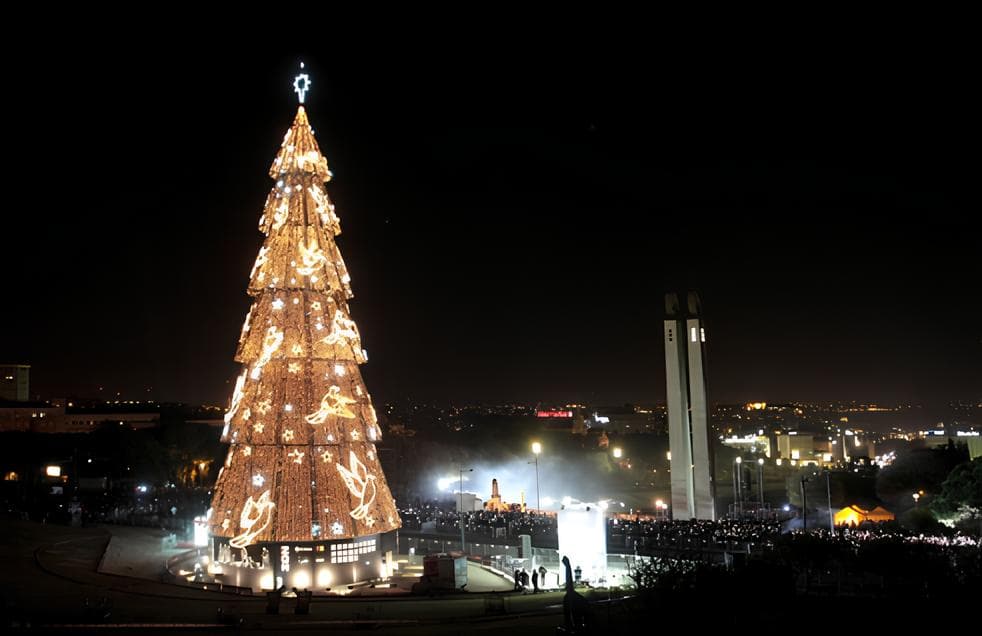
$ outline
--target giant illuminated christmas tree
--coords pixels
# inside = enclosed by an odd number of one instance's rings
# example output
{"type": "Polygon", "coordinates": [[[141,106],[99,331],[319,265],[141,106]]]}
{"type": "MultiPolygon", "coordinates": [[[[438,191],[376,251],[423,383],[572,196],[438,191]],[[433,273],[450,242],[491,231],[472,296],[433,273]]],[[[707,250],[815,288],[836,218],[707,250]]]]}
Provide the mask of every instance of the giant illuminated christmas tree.
{"type": "Polygon", "coordinates": [[[339,219],[323,185],[332,178],[302,104],[310,79],[303,74],[294,82],[301,104],[269,172],[275,181],[258,226],[266,236],[251,273],[248,292],[255,299],[243,325],[235,360],[243,364],[225,420],[223,440],[231,443],[227,458],[216,483],[209,523],[217,542],[235,549],[286,542],[331,542],[399,529],[401,522],[381,468],[375,442],[381,437],[376,415],[358,368],[367,358],[346,301],[351,298],[350,280],[334,237],[340,233],[339,219]]]}

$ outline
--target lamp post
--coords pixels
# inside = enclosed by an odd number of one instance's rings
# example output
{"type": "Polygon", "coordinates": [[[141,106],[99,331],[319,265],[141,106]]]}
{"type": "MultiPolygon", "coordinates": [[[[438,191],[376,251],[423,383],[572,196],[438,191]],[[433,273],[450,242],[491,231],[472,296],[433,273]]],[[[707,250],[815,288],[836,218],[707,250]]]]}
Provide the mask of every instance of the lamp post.
{"type": "Polygon", "coordinates": [[[760,510],[762,514],[764,501],[763,486],[763,468],[765,461],[763,458],[759,458],[757,464],[758,462],[758,475],[759,497],[760,510]]]}
{"type": "Polygon", "coordinates": [[[742,457],[738,456],[735,459],[734,476],[735,508],[737,512],[738,516],[742,516],[742,457]]]}
{"type": "Polygon", "coordinates": [[[801,478],[802,511],[803,524],[802,525],[803,531],[807,531],[807,510],[806,489],[805,485],[808,480],[806,476],[802,475],[801,478]]]}
{"type": "Polygon", "coordinates": [[[834,534],[834,519],[833,512],[831,506],[830,483],[830,471],[826,470],[827,501],[828,505],[829,512],[830,528],[830,532],[834,534]]]}
{"type": "Polygon", "coordinates": [[[539,494],[538,465],[538,457],[542,450],[542,445],[538,442],[533,442],[531,449],[534,455],[535,461],[536,488],[537,506],[537,513],[541,513],[541,506],[539,494]]]}
{"type": "MultiPolygon", "coordinates": [[[[461,541],[461,552],[463,553],[466,551],[464,523],[463,496],[463,491],[462,486],[464,469],[459,465],[460,490],[459,493],[459,498],[460,502],[459,506],[461,541]]],[[[468,468],[465,472],[473,472],[473,468],[468,468]]]]}

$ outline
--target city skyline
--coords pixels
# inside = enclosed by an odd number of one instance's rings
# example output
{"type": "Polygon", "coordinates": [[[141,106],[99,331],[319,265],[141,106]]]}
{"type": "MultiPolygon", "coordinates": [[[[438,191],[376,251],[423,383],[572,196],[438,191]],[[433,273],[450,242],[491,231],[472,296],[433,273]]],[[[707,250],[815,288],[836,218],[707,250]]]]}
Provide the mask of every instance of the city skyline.
{"type": "MultiPolygon", "coordinates": [[[[664,402],[665,384],[659,331],[663,293],[696,289],[703,299],[707,336],[708,397],[711,402],[834,400],[935,403],[977,398],[982,378],[982,301],[973,292],[981,273],[968,223],[969,172],[958,137],[941,116],[951,105],[923,98],[886,109],[891,93],[863,92],[858,74],[842,79],[861,96],[843,112],[832,98],[766,105],[781,94],[761,77],[712,89],[670,72],[654,98],[638,82],[644,65],[625,62],[608,73],[591,74],[571,61],[552,70],[543,86],[539,66],[481,59],[462,75],[462,66],[407,75],[413,57],[391,64],[331,65],[333,56],[311,51],[302,57],[312,72],[311,119],[335,176],[331,190],[344,222],[339,240],[354,280],[354,313],[371,359],[363,373],[377,400],[527,401],[664,402]],[[744,96],[741,105],[717,109],[719,91],[744,96]],[[810,149],[789,154],[786,140],[810,149]]],[[[255,228],[269,186],[266,164],[295,108],[287,87],[299,57],[247,58],[222,70],[221,95],[214,94],[214,64],[183,58],[139,63],[148,80],[131,86],[124,100],[113,83],[136,62],[102,73],[82,73],[101,60],[92,53],[64,62],[62,96],[18,113],[19,121],[44,120],[48,128],[11,133],[31,165],[53,151],[69,153],[73,167],[55,182],[49,212],[13,217],[13,311],[4,314],[2,362],[32,364],[32,393],[99,396],[98,387],[165,400],[227,404],[235,375],[234,336],[249,305],[247,277],[262,235],[255,228]],[[119,134],[137,145],[120,149],[119,134]]],[[[27,173],[27,186],[52,188],[47,179],[27,173]]],[[[806,86],[791,84],[785,96],[806,97],[806,86]]],[[[588,68],[610,70],[599,58],[588,68]]]]}

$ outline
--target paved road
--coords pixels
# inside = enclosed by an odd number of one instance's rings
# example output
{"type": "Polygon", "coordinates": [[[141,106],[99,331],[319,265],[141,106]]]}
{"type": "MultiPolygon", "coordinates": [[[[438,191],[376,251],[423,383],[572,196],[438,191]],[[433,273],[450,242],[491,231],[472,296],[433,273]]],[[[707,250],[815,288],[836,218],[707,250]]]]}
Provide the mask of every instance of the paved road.
{"type": "MultiPolygon", "coordinates": [[[[187,624],[215,625],[220,607],[226,616],[240,617],[246,626],[267,630],[330,629],[334,633],[361,631],[370,624],[393,634],[449,634],[469,632],[528,634],[551,632],[558,623],[562,596],[558,593],[523,596],[507,593],[453,595],[440,598],[346,599],[314,598],[309,616],[293,616],[294,600],[283,599],[281,615],[265,615],[265,599],[180,587],[167,583],[97,572],[97,567],[114,528],[71,528],[17,521],[0,521],[0,558],[6,567],[0,568],[0,589],[6,609],[5,622],[30,620],[32,624],[67,625],[94,622],[98,612],[85,609],[85,601],[97,606],[103,597],[111,608],[110,622],[120,624],[148,624],[141,631],[153,630],[150,625],[170,624],[172,629],[187,629],[187,624]]],[[[509,585],[497,576],[475,567],[468,570],[474,588],[509,589],[509,585]]]]}

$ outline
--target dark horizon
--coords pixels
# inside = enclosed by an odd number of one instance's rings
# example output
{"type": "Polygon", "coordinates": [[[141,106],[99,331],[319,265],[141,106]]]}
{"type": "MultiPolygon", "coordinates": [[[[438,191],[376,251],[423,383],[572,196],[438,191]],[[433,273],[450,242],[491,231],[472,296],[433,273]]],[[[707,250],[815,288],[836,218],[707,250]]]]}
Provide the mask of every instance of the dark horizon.
{"type": "MultiPolygon", "coordinates": [[[[314,80],[306,108],[335,178],[327,185],[341,220],[340,250],[350,269],[355,296],[350,304],[370,357],[362,371],[375,401],[663,403],[662,297],[666,291],[699,290],[706,320],[710,402],[845,401],[936,404],[982,398],[982,263],[973,221],[975,169],[971,103],[957,71],[812,62],[794,70],[694,65],[686,70],[623,55],[500,57],[469,50],[452,59],[423,52],[330,64],[336,53],[311,50],[300,56],[186,55],[159,60],[84,52],[58,62],[59,87],[47,101],[15,104],[7,122],[19,162],[8,217],[9,289],[0,362],[32,364],[31,394],[100,396],[120,391],[125,398],[226,404],[239,366],[231,359],[249,302],[245,282],[263,237],[255,228],[271,181],[266,173],[297,106],[289,85],[301,58],[314,80]],[[139,75],[122,93],[118,78],[139,75]]],[[[10,68],[15,83],[30,86],[36,68],[10,68]]]]}

